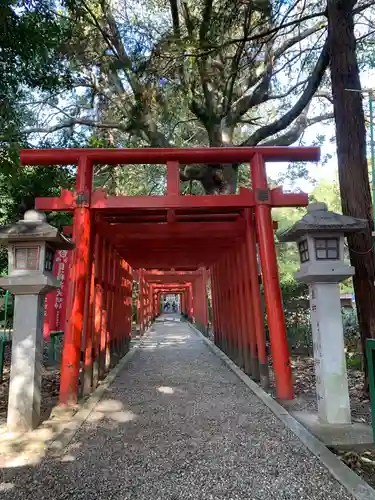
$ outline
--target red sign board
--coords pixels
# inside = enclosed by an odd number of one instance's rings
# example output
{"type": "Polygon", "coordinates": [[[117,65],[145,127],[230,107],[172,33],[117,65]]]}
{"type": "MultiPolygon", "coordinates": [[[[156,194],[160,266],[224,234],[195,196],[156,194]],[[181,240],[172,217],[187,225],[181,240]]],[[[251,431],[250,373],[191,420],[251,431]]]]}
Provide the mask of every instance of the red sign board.
{"type": "Polygon", "coordinates": [[[45,300],[44,325],[44,339],[49,340],[51,330],[52,331],[64,330],[65,326],[66,309],[68,286],[67,282],[69,275],[71,256],[71,251],[63,250],[58,250],[55,255],[53,269],[53,273],[60,281],[60,288],[48,294],[45,300]]]}

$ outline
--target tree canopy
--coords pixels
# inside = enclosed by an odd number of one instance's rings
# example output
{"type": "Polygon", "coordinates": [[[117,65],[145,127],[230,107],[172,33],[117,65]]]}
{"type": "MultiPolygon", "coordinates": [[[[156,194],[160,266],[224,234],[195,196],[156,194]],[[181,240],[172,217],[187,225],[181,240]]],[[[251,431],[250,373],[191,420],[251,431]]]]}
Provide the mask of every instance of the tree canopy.
{"type": "MultiPolygon", "coordinates": [[[[13,221],[32,206],[36,195],[55,195],[59,187],[71,187],[74,171],[70,168],[62,169],[18,168],[18,151],[20,147],[41,146],[134,147],[284,145],[307,143],[305,133],[308,127],[331,120],[333,115],[327,31],[327,13],[325,4],[300,0],[205,1],[147,0],[141,5],[136,1],[82,0],[51,1],[47,0],[4,0],[0,7],[0,33],[2,77],[0,84],[0,98],[3,106],[0,116],[0,172],[1,222],[13,221]]],[[[110,193],[143,194],[161,194],[165,188],[165,170],[163,166],[132,166],[126,169],[103,165],[96,170],[95,186],[105,187],[110,193]]],[[[200,167],[192,165],[180,168],[185,192],[232,193],[238,184],[250,186],[249,167],[236,165],[219,165],[200,167]]],[[[361,68],[373,67],[374,0],[353,2],[358,61],[361,68]]],[[[341,208],[338,187],[321,183],[315,189],[313,197],[327,202],[334,211],[341,208]]],[[[309,175],[303,163],[290,166],[278,179],[270,179],[271,183],[278,184],[291,180],[298,186],[298,180],[309,175]]],[[[291,274],[296,264],[294,248],[279,251],[283,272],[291,274]]],[[[275,213],[281,225],[302,214],[298,209],[275,213]]],[[[314,144],[323,144],[324,134],[319,129],[314,144]]],[[[63,224],[64,216],[55,217],[54,223],[63,224]]]]}
{"type": "MultiPolygon", "coordinates": [[[[42,143],[52,140],[68,143],[86,143],[92,135],[116,147],[137,146],[168,147],[175,146],[290,145],[303,140],[305,128],[333,117],[329,76],[326,71],[329,61],[327,42],[327,20],[324,6],[320,2],[255,0],[249,2],[220,0],[188,1],[147,0],[140,5],[136,1],[72,0],[60,6],[49,6],[48,13],[59,28],[59,44],[50,39],[52,55],[57,51],[57,61],[65,61],[64,70],[70,78],[60,80],[63,95],[42,86],[31,107],[34,112],[23,130],[29,139],[42,143]]],[[[183,166],[181,174],[183,180],[199,180],[207,193],[234,192],[237,182],[238,165],[224,165],[202,168],[183,166]]],[[[373,3],[360,0],[355,8],[360,44],[368,44],[372,38],[372,27],[367,15],[373,3]]],[[[50,69],[52,79],[58,65],[50,69]]]]}

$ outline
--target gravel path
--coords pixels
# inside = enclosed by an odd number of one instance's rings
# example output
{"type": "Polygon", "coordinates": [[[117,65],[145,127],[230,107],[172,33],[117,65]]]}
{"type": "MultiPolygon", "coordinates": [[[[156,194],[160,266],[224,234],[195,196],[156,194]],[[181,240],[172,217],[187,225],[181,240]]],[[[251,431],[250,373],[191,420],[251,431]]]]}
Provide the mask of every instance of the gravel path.
{"type": "Polygon", "coordinates": [[[47,499],[182,500],[186,499],[207,500],[226,499],[230,500],[335,499],[345,500],[351,498],[310,452],[302,444],[222,363],[186,325],[166,319],[165,323],[157,323],[151,336],[145,340],[144,346],[110,388],[60,459],[46,459],[38,468],[26,467],[2,470],[0,495],[3,500],[47,499]]]}

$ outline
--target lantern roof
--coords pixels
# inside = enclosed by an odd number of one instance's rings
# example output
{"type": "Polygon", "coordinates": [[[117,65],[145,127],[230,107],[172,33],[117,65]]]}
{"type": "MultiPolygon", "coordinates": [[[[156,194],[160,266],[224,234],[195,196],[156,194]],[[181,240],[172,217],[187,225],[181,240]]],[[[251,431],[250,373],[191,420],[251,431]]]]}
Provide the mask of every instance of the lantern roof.
{"type": "Polygon", "coordinates": [[[69,250],[74,248],[74,243],[68,238],[58,231],[58,229],[47,223],[45,214],[36,210],[29,210],[24,215],[24,219],[9,225],[0,226],[0,244],[5,244],[11,242],[27,242],[44,241],[49,243],[57,249],[69,250]]]}
{"type": "Polygon", "coordinates": [[[307,209],[307,213],[300,220],[295,223],[288,229],[278,235],[279,242],[298,241],[301,237],[310,233],[341,233],[345,234],[367,230],[368,224],[368,220],[357,218],[336,213],[328,210],[327,204],[322,202],[310,203],[307,209]]]}

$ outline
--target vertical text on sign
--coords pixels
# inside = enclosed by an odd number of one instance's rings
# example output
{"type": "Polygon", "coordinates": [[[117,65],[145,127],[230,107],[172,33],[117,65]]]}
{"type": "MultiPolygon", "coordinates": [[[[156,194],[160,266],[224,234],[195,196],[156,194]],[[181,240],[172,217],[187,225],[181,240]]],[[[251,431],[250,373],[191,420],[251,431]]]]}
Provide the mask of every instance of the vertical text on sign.
{"type": "Polygon", "coordinates": [[[66,281],[68,275],[71,256],[71,252],[64,250],[58,250],[55,255],[53,270],[53,273],[60,282],[60,288],[47,295],[45,303],[44,328],[44,337],[47,341],[51,331],[62,330],[64,329],[66,309],[67,289],[68,287],[66,281]]]}

